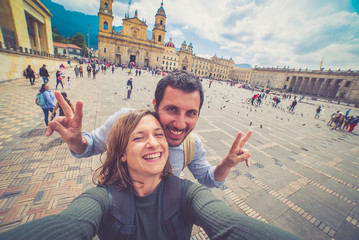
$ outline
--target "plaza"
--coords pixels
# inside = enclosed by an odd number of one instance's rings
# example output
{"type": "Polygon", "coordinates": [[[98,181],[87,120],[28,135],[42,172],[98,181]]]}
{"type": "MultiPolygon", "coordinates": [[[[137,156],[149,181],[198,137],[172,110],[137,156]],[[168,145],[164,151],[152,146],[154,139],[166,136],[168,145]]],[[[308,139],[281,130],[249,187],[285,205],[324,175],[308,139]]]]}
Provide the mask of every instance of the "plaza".
{"type": "MultiPolygon", "coordinates": [[[[259,219],[306,239],[359,239],[359,197],[358,154],[359,150],[357,129],[350,133],[340,130],[332,130],[326,125],[330,115],[338,110],[344,112],[349,107],[305,99],[295,107],[295,114],[288,113],[287,107],[291,104],[291,100],[282,100],[278,108],[272,108],[269,96],[261,106],[256,108],[245,103],[246,99],[252,96],[253,92],[236,86],[232,87],[223,82],[213,82],[210,89],[208,80],[204,79],[205,100],[194,132],[200,136],[207,152],[207,160],[215,166],[227,153],[237,133],[253,130],[253,134],[245,146],[251,153],[251,168],[242,163],[233,168],[224,186],[220,189],[213,189],[214,194],[243,214],[259,219]],[[315,111],[319,104],[324,110],[318,119],[314,119],[315,111]]],[[[36,78],[36,86],[30,86],[28,80],[21,79],[0,83],[0,117],[0,232],[35,219],[61,212],[80,193],[93,186],[92,173],[100,166],[103,156],[79,159],[72,156],[67,146],[57,133],[46,137],[42,110],[35,103],[35,96],[41,86],[42,80],[36,78]]],[[[73,68],[66,68],[66,75],[71,77],[72,83],[71,90],[65,89],[71,101],[83,100],[84,104],[83,131],[90,131],[102,125],[106,119],[121,108],[152,108],[155,87],[161,77],[144,71],[140,77],[134,77],[133,84],[134,88],[130,99],[126,99],[127,71],[118,67],[113,75],[110,70],[105,74],[99,72],[95,78],[75,78],[73,68]]],[[[192,239],[205,239],[206,235],[201,229],[195,228],[192,239]]],[[[190,172],[186,168],[180,177],[194,180],[190,172]]],[[[50,73],[50,90],[55,90],[54,73],[50,73]]],[[[350,115],[359,116],[359,110],[352,107],[350,115]]]]}

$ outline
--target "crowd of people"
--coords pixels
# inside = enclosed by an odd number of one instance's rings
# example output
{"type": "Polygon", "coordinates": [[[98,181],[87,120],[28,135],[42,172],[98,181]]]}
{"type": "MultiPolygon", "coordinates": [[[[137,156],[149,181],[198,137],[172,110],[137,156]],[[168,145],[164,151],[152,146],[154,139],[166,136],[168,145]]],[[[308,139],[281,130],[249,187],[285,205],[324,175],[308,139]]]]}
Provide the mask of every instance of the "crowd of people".
{"type": "Polygon", "coordinates": [[[340,129],[345,130],[348,132],[352,132],[357,125],[359,121],[359,116],[351,116],[349,115],[351,110],[351,108],[348,108],[344,115],[340,110],[339,110],[335,112],[331,115],[330,119],[327,124],[328,126],[333,127],[330,129],[335,130],[340,129]],[[331,125],[335,124],[334,125],[334,126],[331,125]]]}

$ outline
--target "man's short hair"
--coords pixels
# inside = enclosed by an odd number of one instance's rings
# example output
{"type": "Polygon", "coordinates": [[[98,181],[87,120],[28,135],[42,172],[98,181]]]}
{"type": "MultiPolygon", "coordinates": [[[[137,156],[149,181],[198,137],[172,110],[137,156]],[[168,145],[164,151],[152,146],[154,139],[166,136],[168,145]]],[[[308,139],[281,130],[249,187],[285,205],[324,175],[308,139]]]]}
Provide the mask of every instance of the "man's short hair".
{"type": "Polygon", "coordinates": [[[157,85],[155,93],[155,99],[156,103],[155,110],[157,111],[161,101],[162,101],[165,91],[168,86],[171,86],[172,88],[179,89],[187,93],[191,93],[197,91],[199,91],[200,95],[200,103],[199,110],[200,110],[203,104],[204,98],[204,96],[201,82],[192,74],[184,70],[174,70],[174,71],[170,73],[160,80],[157,85]]]}

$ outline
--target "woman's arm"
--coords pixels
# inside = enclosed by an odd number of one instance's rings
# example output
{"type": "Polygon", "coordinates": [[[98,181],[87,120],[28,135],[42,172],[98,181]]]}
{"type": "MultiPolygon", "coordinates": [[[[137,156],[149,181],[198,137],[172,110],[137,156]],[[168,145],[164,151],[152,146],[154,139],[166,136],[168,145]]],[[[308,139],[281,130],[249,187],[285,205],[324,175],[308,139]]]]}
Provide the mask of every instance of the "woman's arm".
{"type": "Polygon", "coordinates": [[[250,217],[243,215],[236,211],[221,200],[216,199],[211,190],[201,185],[186,180],[182,180],[184,181],[182,193],[182,205],[185,215],[194,221],[195,224],[201,226],[205,231],[209,235],[210,239],[259,239],[257,240],[268,239],[279,240],[302,239],[280,229],[250,217]]]}
{"type": "Polygon", "coordinates": [[[15,228],[0,234],[0,239],[13,240],[30,240],[49,239],[53,240],[76,239],[87,239],[91,240],[99,230],[101,222],[106,220],[109,213],[109,203],[108,194],[106,188],[100,187],[94,187],[84,192],[78,197],[62,212],[58,214],[45,217],[19,226],[15,228]]]}

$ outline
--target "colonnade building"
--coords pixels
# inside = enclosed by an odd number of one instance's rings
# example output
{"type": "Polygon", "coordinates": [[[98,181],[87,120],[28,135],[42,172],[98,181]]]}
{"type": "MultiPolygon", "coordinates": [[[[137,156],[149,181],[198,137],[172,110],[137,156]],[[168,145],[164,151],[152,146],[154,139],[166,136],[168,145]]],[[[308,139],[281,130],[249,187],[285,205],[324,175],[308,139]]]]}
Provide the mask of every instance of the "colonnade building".
{"type": "Polygon", "coordinates": [[[319,97],[344,101],[354,103],[359,103],[359,72],[350,70],[346,71],[335,71],[303,70],[299,69],[299,70],[284,68],[281,69],[277,68],[261,68],[255,67],[252,73],[251,84],[257,85],[266,88],[278,90],[283,90],[288,92],[319,97]]]}

